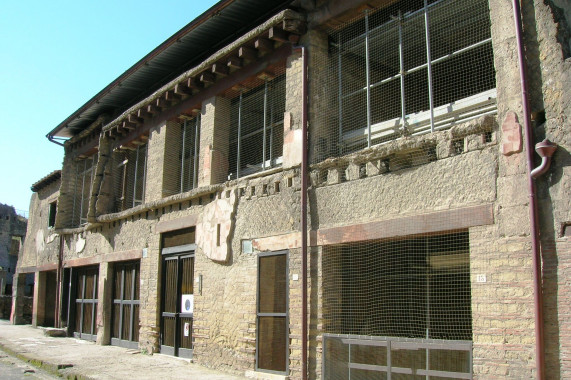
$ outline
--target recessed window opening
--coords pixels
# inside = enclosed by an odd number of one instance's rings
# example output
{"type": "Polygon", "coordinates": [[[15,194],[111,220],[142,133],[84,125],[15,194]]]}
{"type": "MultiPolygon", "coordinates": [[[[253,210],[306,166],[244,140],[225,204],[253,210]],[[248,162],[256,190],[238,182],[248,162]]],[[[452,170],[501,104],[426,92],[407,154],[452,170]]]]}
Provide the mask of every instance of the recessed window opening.
{"type": "Polygon", "coordinates": [[[57,208],[57,201],[52,201],[54,202],[49,203],[48,220],[48,227],[51,228],[55,227],[56,216],[57,208]]]}
{"type": "Polygon", "coordinates": [[[200,132],[200,124],[201,118],[199,113],[193,120],[185,120],[181,128],[181,134],[182,134],[179,159],[180,163],[179,188],[181,193],[185,192],[197,187],[198,173],[199,146],[200,132]]]}
{"type": "MultiPolygon", "coordinates": [[[[471,354],[472,324],[469,237],[467,230],[441,234],[343,244],[324,247],[323,272],[325,378],[334,371],[347,371],[339,376],[343,378],[358,377],[360,365],[382,366],[388,370],[370,369],[374,371],[390,371],[391,366],[396,367],[461,373],[463,377],[471,371],[471,354]]],[[[439,376],[434,373],[428,375],[439,376]]]]}
{"type": "Polygon", "coordinates": [[[483,115],[496,113],[496,90],[488,4],[487,0],[462,1],[444,0],[435,1],[403,0],[379,10],[365,11],[361,19],[330,35],[331,47],[330,61],[336,78],[331,78],[332,87],[336,86],[336,99],[332,99],[337,111],[338,133],[334,140],[338,140],[338,154],[344,154],[410,134],[419,134],[447,128],[451,126],[483,115]]]}
{"type": "Polygon", "coordinates": [[[285,74],[281,74],[272,79],[266,78],[262,84],[232,99],[231,106],[231,122],[229,164],[229,178],[233,179],[281,165],[283,150],[283,120],[285,109],[285,74]]]}
{"type": "Polygon", "coordinates": [[[89,205],[89,201],[91,194],[91,190],[97,162],[97,156],[96,154],[92,156],[81,160],[76,163],[76,179],[74,185],[74,193],[72,209],[73,210],[72,221],[72,226],[79,226],[87,223],[87,216],[89,205]]]}
{"type": "Polygon", "coordinates": [[[117,212],[137,206],[144,203],[146,175],[147,144],[142,144],[121,149],[114,152],[113,176],[115,200],[114,211],[117,212]]]}

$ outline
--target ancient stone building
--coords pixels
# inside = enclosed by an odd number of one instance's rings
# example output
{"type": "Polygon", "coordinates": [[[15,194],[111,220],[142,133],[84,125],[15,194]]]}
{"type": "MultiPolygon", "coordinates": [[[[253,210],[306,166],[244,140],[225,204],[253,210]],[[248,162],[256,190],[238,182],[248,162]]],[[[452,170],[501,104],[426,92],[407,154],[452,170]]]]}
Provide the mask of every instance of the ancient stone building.
{"type": "Polygon", "coordinates": [[[0,204],[0,318],[9,318],[10,314],[12,301],[13,277],[16,270],[20,249],[26,234],[26,227],[27,221],[25,217],[18,215],[13,207],[8,205],[0,204]]]}
{"type": "Polygon", "coordinates": [[[65,155],[62,170],[40,181],[31,204],[30,223],[16,288],[16,307],[22,276],[35,273],[33,323],[67,327],[70,335],[99,342],[184,357],[210,367],[258,378],[461,378],[562,379],[571,376],[571,326],[569,294],[571,158],[569,154],[571,5],[563,1],[521,0],[521,7],[508,0],[345,0],[223,0],[164,42],[47,134],[50,140],[63,145],[65,155]],[[532,150],[539,142],[543,159],[532,150]]]}

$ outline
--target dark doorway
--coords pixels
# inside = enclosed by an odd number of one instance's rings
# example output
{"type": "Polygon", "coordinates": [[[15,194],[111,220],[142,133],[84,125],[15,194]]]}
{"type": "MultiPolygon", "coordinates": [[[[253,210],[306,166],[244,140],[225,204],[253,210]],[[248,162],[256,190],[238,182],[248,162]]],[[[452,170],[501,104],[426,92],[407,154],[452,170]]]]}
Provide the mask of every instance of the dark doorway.
{"type": "Polygon", "coordinates": [[[56,301],[58,289],[57,275],[57,271],[50,271],[46,272],[45,283],[45,310],[44,319],[41,325],[47,327],[54,327],[56,318],[56,301]]]}
{"type": "Polygon", "coordinates": [[[170,247],[162,249],[162,296],[161,319],[161,353],[188,358],[192,358],[193,340],[192,336],[193,320],[193,307],[194,303],[193,292],[194,270],[194,260],[195,244],[188,244],[181,246],[170,247]]]}
{"type": "Polygon", "coordinates": [[[267,253],[258,256],[258,292],[257,315],[257,346],[256,365],[259,370],[281,373],[287,372],[288,353],[288,256],[286,251],[267,253]]]}
{"type": "Polygon", "coordinates": [[[114,277],[112,324],[113,327],[112,332],[111,344],[127,348],[138,348],[139,332],[139,320],[140,288],[139,271],[140,264],[138,262],[118,263],[114,264],[113,272],[114,277]]]}

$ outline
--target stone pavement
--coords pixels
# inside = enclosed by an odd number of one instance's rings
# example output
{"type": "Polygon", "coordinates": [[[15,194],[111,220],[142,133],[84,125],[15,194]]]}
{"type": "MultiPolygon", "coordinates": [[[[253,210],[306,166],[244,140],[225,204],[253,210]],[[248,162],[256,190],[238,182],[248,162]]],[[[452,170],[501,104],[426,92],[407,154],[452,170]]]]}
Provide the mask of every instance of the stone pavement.
{"type": "Polygon", "coordinates": [[[99,380],[110,379],[158,379],[165,380],[172,379],[239,380],[245,378],[211,370],[185,360],[160,354],[149,355],[143,354],[138,351],[112,346],[102,346],[76,338],[51,337],[45,336],[43,328],[34,328],[29,325],[11,325],[7,320],[0,320],[0,349],[11,355],[28,362],[58,376],[70,379],[95,379],[99,380]]]}

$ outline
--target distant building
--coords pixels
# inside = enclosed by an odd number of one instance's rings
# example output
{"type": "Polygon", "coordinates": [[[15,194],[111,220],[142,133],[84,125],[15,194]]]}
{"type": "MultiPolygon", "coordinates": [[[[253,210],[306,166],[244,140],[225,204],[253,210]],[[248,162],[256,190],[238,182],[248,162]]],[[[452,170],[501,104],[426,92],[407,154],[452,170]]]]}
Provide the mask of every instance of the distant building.
{"type": "Polygon", "coordinates": [[[16,213],[15,209],[11,206],[0,204],[0,295],[12,295],[13,276],[16,270],[19,252],[24,240],[26,233],[27,220],[16,213]]]}
{"type": "Polygon", "coordinates": [[[17,276],[14,322],[22,320],[21,289],[25,274],[35,275],[33,324],[67,326],[69,334],[82,339],[189,358],[204,365],[260,379],[322,379],[433,378],[490,379],[571,378],[571,170],[571,90],[571,2],[559,0],[522,0],[523,17],[514,17],[513,1],[489,0],[222,0],[155,49],[49,132],[48,139],[64,145],[62,172],[48,176],[34,186],[29,225],[17,276]],[[519,51],[524,51],[527,70],[520,73],[519,51]],[[543,161],[533,150],[544,139],[543,147],[543,161]],[[521,82],[528,84],[527,101],[522,98],[521,82]]]}

